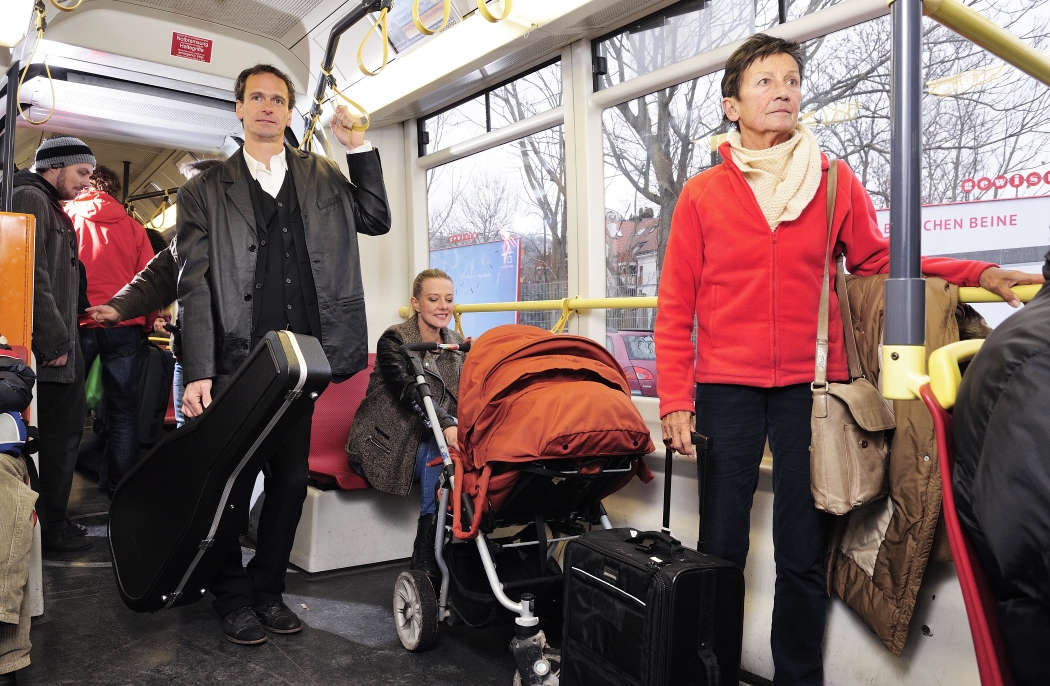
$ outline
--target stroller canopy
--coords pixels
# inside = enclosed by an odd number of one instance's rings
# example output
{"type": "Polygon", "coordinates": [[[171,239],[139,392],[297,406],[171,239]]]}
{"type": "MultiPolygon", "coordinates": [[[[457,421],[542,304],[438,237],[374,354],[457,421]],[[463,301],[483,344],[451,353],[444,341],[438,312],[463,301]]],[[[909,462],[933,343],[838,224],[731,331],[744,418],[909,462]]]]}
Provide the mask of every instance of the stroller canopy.
{"type": "Polygon", "coordinates": [[[569,335],[555,335],[534,326],[508,325],[493,328],[476,341],[461,370],[458,410],[461,446],[465,462],[478,470],[491,462],[520,462],[546,459],[601,457],[652,453],[654,447],[648,429],[632,401],[626,376],[613,356],[605,348],[591,339],[569,335]]]}

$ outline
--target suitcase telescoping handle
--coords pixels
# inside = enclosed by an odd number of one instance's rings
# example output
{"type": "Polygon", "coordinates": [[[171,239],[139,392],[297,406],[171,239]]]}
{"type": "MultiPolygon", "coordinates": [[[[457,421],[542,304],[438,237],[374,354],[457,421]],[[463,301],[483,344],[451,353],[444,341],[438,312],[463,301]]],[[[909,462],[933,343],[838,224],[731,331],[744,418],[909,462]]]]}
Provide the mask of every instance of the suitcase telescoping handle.
{"type": "MultiPolygon", "coordinates": [[[[699,488],[700,501],[699,506],[699,531],[697,552],[705,552],[706,544],[706,513],[708,460],[710,451],[713,445],[713,439],[693,431],[691,435],[691,442],[697,449],[699,488]]],[[[667,447],[665,461],[664,493],[662,531],[670,536],[671,483],[673,470],[673,451],[672,447],[667,447]]]]}

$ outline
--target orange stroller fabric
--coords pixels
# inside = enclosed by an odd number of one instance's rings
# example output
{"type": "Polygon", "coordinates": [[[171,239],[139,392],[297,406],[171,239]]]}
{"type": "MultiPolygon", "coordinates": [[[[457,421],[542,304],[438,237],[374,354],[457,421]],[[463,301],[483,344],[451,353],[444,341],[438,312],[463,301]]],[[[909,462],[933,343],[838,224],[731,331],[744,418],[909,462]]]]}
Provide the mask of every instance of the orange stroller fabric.
{"type": "MultiPolygon", "coordinates": [[[[613,356],[600,344],[580,336],[556,335],[533,326],[507,325],[493,328],[474,342],[461,370],[458,403],[459,439],[462,454],[454,456],[457,473],[453,497],[454,531],[459,538],[474,538],[483,512],[496,510],[517,481],[513,463],[570,458],[581,463],[581,471],[587,473],[588,464],[598,458],[649,454],[655,450],[649,431],[633,402],[625,375],[613,356]],[[460,492],[464,489],[475,498],[475,516],[468,534],[460,528],[460,492]]],[[[641,458],[636,470],[609,492],[616,491],[636,475],[647,483],[653,476],[641,458]]]]}

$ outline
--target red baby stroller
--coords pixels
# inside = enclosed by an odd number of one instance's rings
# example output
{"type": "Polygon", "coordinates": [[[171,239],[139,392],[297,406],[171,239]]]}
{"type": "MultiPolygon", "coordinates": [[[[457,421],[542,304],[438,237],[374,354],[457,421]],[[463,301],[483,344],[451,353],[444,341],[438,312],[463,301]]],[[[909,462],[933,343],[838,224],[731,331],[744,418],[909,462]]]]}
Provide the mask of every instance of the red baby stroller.
{"type": "Polygon", "coordinates": [[[638,476],[645,483],[652,478],[643,456],[655,450],[647,427],[632,402],[628,383],[618,363],[601,345],[583,337],[551,334],[535,327],[508,325],[492,329],[476,341],[461,370],[458,402],[461,454],[450,454],[438,423],[416,351],[440,349],[463,350],[470,345],[410,344],[400,349],[411,361],[445,466],[440,482],[434,553],[443,576],[437,590],[422,570],[405,571],[397,579],[393,603],[398,636],[409,651],[423,651],[435,643],[439,622],[486,626],[513,619],[517,630],[511,646],[518,668],[515,684],[557,685],[556,659],[546,645],[537,614],[560,616],[562,574],[552,555],[556,543],[576,537],[595,524],[611,528],[600,501],[638,476]]]}

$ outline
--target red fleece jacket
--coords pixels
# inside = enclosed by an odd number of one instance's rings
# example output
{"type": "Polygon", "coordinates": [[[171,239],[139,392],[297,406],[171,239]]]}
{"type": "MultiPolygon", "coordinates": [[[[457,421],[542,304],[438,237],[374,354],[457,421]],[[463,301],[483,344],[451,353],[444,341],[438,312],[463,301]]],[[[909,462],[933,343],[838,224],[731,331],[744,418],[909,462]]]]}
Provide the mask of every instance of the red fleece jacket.
{"type": "MultiPolygon", "coordinates": [[[[817,317],[827,238],[826,209],[827,158],[822,155],[822,179],[815,197],[796,220],[782,223],[772,232],[749,185],[733,161],[728,142],[719,147],[724,162],[687,181],[674,212],[660,281],[655,336],[661,417],[673,411],[694,411],[694,382],[744,385],[765,388],[812,382],[814,375],[817,317]],[[695,355],[690,339],[695,316],[697,326],[695,355]]],[[[875,210],[867,191],[845,163],[840,161],[833,227],[834,255],[844,253],[848,272],[865,276],[889,271],[889,243],[877,226],[875,210]]],[[[945,258],[922,258],[922,272],[960,285],[977,286],[980,274],[994,264],[945,258]]],[[[849,379],[837,298],[832,288],[829,312],[829,381],[849,379]]],[[[836,269],[833,257],[829,277],[834,280],[836,269]]]]}
{"type": "MultiPolygon", "coordinates": [[[[144,227],[127,214],[122,204],[107,193],[91,190],[66,205],[66,211],[72,218],[79,242],[79,258],[85,267],[88,300],[93,305],[106,303],[144,268],[154,255],[148,236],[144,227]]],[[[123,321],[118,326],[138,325],[149,329],[153,321],[152,315],[148,320],[144,317],[123,321]]],[[[89,315],[81,315],[79,322],[82,327],[100,327],[89,315]]]]}

